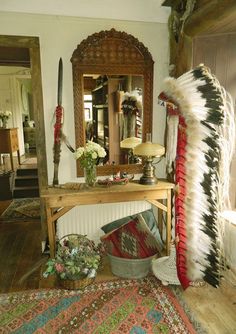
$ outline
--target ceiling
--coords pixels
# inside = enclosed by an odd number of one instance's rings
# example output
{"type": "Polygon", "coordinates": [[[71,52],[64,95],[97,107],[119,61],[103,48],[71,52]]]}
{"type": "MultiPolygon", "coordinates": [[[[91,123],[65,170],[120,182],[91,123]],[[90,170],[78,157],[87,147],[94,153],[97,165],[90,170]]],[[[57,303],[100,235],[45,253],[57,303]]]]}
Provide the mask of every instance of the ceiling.
{"type": "Polygon", "coordinates": [[[164,0],[121,0],[117,1],[111,0],[39,0],[26,0],[22,1],[16,0],[0,0],[0,11],[40,14],[81,17],[111,19],[148,22],[154,22],[167,23],[170,12],[170,8],[161,6],[164,0]]]}

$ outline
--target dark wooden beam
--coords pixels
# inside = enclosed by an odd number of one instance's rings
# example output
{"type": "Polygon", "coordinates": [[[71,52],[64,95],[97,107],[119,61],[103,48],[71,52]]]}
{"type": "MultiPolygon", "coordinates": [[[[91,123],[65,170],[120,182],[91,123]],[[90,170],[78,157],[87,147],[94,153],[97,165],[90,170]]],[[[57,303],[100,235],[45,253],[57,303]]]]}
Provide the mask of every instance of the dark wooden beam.
{"type": "MultiPolygon", "coordinates": [[[[191,68],[192,64],[192,50],[194,37],[201,35],[216,33],[220,33],[221,31],[226,32],[232,31],[236,26],[235,22],[236,22],[236,0],[198,0],[195,5],[195,8],[184,24],[183,32],[179,33],[179,37],[178,41],[175,40],[173,30],[170,29],[170,64],[175,65],[172,75],[176,77],[182,74],[191,68]],[[233,27],[231,27],[233,22],[233,27]]],[[[175,3],[172,6],[172,15],[176,15],[175,3]]]]}
{"type": "Polygon", "coordinates": [[[232,13],[235,13],[235,21],[236,19],[236,0],[211,0],[206,3],[195,11],[193,13],[185,23],[184,32],[187,35],[193,37],[197,35],[201,34],[206,31],[210,28],[218,25],[221,20],[225,20],[228,16],[232,16],[232,13]]]}
{"type": "Polygon", "coordinates": [[[0,46],[0,65],[3,66],[17,66],[30,67],[30,59],[29,50],[28,48],[18,47],[8,47],[0,46]]]}

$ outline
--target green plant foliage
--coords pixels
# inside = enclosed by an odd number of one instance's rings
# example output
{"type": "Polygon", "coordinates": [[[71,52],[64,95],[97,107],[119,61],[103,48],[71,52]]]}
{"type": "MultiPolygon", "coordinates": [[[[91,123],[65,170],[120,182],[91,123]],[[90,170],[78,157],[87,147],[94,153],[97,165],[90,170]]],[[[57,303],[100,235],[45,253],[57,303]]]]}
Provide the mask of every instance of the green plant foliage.
{"type": "Polygon", "coordinates": [[[91,278],[95,277],[100,263],[101,257],[101,245],[95,246],[94,241],[90,240],[84,235],[77,235],[73,234],[65,237],[61,240],[58,244],[56,255],[54,259],[49,259],[47,263],[47,268],[43,275],[45,277],[54,274],[58,275],[62,279],[66,279],[75,280],[82,279],[86,277],[91,278]]]}

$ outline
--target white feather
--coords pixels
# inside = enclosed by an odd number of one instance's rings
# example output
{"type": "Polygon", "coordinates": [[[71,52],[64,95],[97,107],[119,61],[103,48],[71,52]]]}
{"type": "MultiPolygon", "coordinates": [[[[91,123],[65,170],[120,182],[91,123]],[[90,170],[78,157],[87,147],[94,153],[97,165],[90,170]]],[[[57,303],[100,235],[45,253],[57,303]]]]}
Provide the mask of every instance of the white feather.
{"type": "MultiPolygon", "coordinates": [[[[216,239],[217,247],[222,244],[222,238],[220,234],[220,219],[212,220],[212,226],[207,226],[203,218],[206,215],[210,215],[211,209],[207,194],[205,194],[202,184],[204,180],[204,174],[209,175],[211,182],[209,190],[210,198],[215,204],[215,214],[219,217],[219,212],[228,205],[229,171],[230,160],[234,151],[235,135],[235,128],[233,104],[231,99],[207,67],[201,66],[202,78],[195,79],[194,70],[189,71],[177,79],[171,78],[167,78],[164,83],[165,86],[164,91],[166,95],[178,105],[181,113],[185,120],[187,141],[185,159],[186,159],[185,168],[185,181],[186,195],[184,199],[185,222],[187,237],[187,257],[186,255],[188,277],[192,280],[203,279],[205,268],[211,265],[207,257],[213,249],[213,239],[204,231],[207,227],[212,228],[218,233],[216,239]],[[209,127],[205,126],[202,121],[206,122],[210,109],[206,105],[207,100],[202,95],[198,88],[206,84],[211,85],[210,95],[215,94],[225,103],[217,109],[224,117],[224,123],[219,127],[211,123],[209,127]],[[206,158],[210,157],[208,152],[210,148],[206,142],[206,138],[214,136],[218,135],[218,142],[219,148],[215,149],[217,154],[221,153],[220,167],[219,172],[215,168],[210,175],[206,158]]],[[[172,151],[171,156],[175,156],[172,151]]]]}

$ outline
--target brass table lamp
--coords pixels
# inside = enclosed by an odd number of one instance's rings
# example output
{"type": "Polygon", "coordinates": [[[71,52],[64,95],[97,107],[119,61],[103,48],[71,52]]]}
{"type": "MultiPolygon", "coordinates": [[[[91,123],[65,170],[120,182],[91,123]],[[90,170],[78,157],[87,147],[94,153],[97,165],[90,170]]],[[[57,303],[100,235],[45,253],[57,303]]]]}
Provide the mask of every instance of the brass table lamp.
{"type": "Polygon", "coordinates": [[[133,152],[134,154],[143,158],[144,160],[143,174],[139,182],[140,184],[149,185],[153,185],[157,183],[158,181],[155,175],[155,168],[153,165],[153,159],[156,157],[160,157],[165,154],[165,149],[162,145],[158,144],[152,143],[150,139],[150,135],[148,133],[147,137],[147,141],[138,145],[134,147],[133,152]]]}

